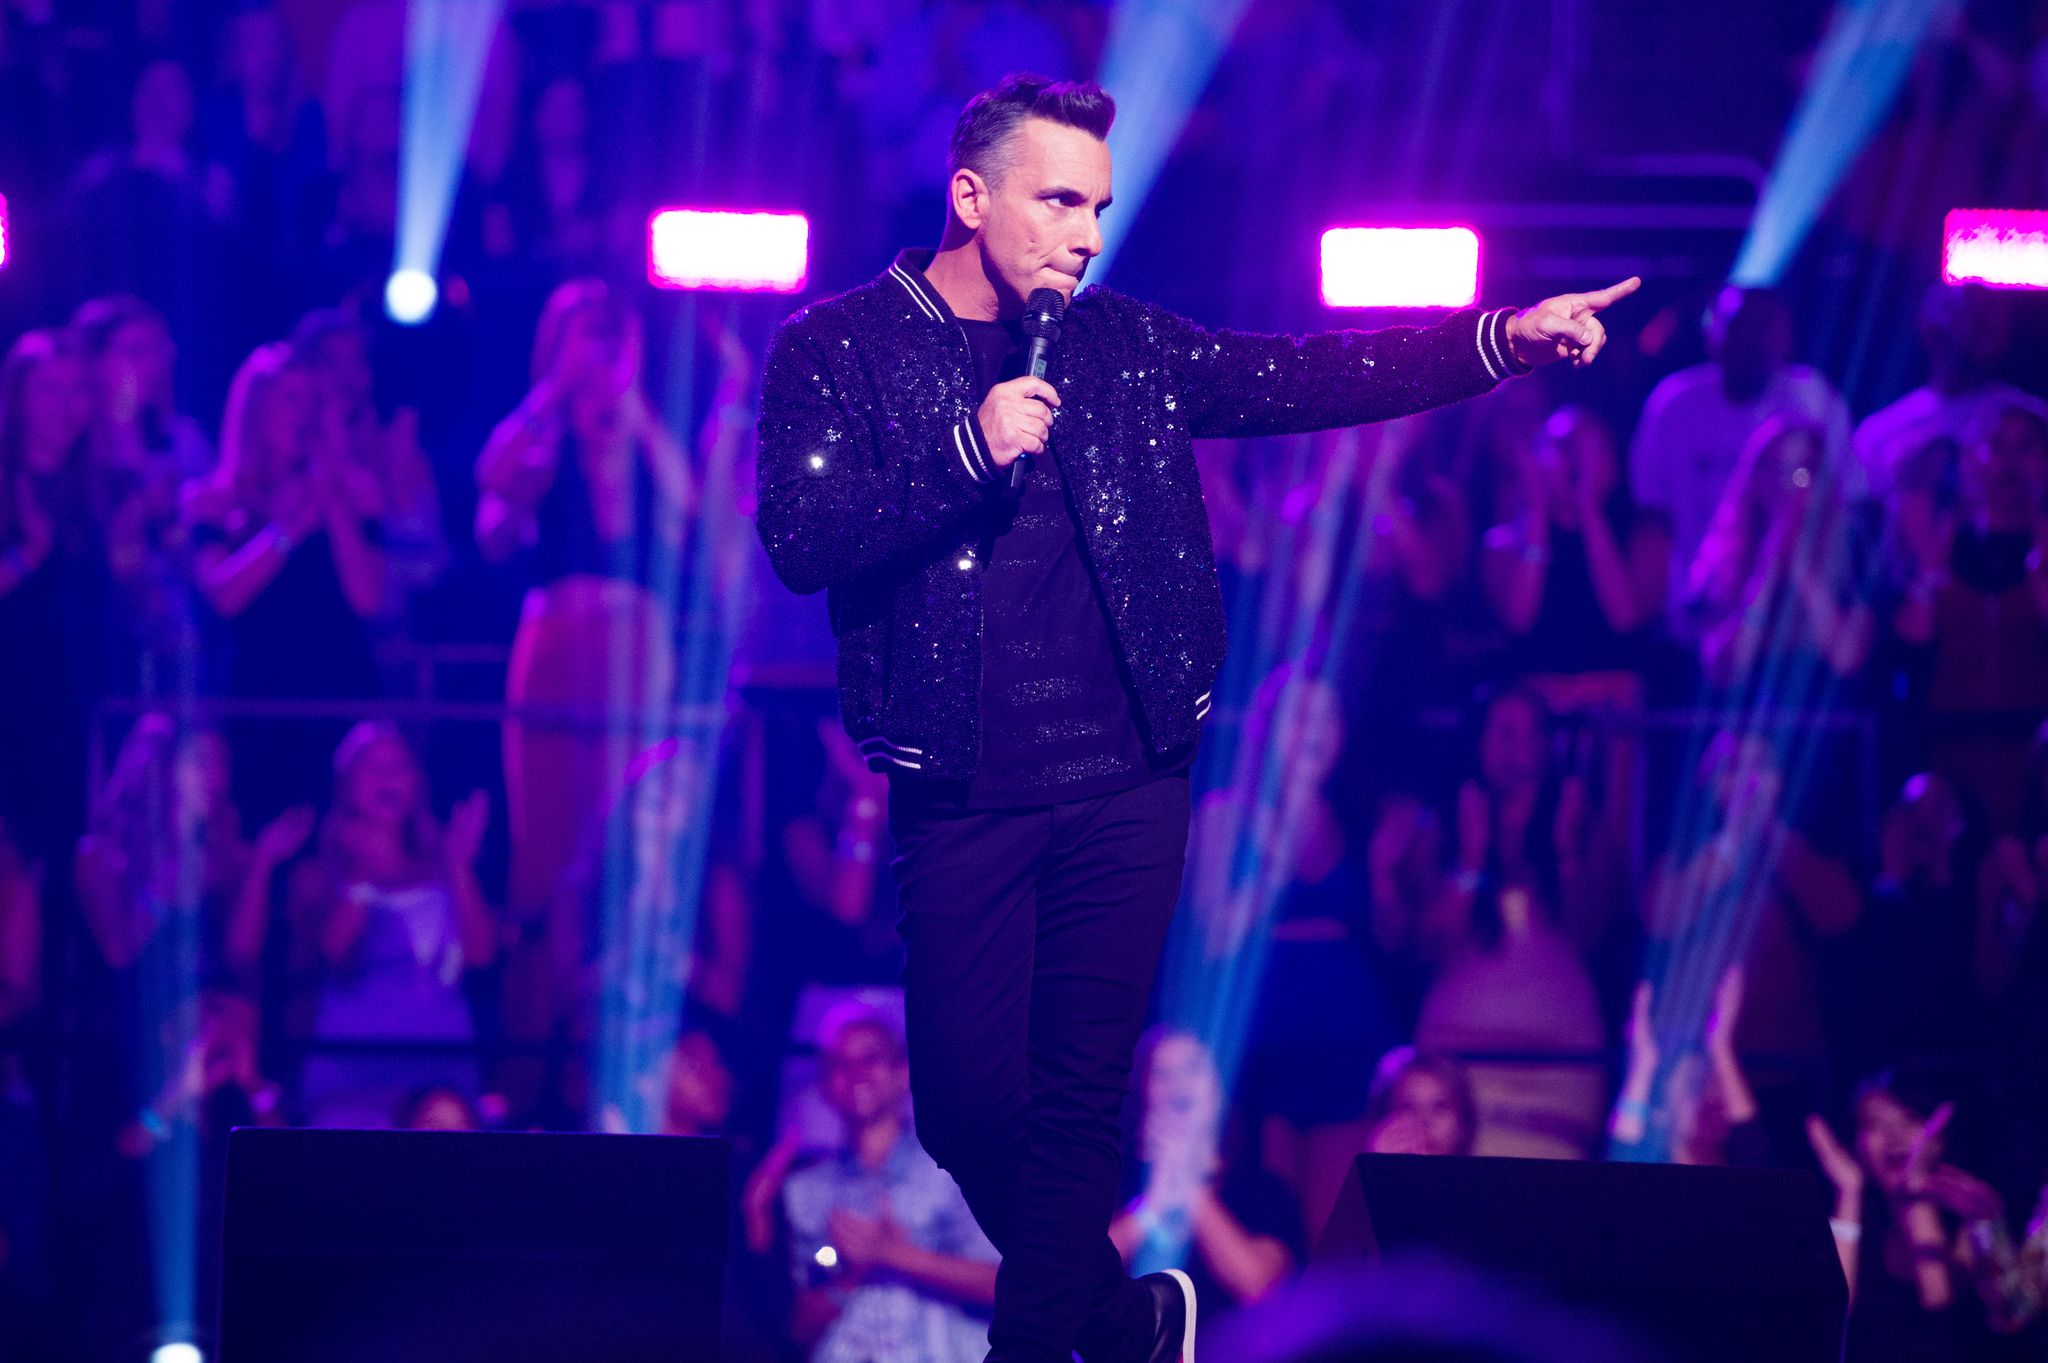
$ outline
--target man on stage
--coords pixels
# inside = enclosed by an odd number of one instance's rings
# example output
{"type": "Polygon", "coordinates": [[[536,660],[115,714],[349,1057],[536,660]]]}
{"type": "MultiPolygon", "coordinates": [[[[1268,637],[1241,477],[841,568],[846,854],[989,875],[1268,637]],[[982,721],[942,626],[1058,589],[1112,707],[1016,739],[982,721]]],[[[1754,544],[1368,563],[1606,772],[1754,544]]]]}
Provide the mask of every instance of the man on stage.
{"type": "Polygon", "coordinates": [[[1430,328],[1280,337],[1218,332],[1100,287],[1076,295],[1110,203],[1110,97],[1095,85],[1016,76],[967,103],[952,138],[947,221],[938,251],[907,251],[876,281],[798,312],[777,333],[764,368],[758,528],[777,573],[797,592],[829,589],[844,723],[873,766],[890,771],[916,1130],[1001,1254],[988,1359],[1023,1363],[1172,1363],[1191,1354],[1196,1306],[1183,1274],[1128,1278],[1107,1233],[1119,1192],[1120,1106],[1181,877],[1190,811],[1188,771],[1224,650],[1224,614],[1190,439],[1299,432],[1386,419],[1458,401],[1550,359],[1590,363],[1605,341],[1596,313],[1638,285],[1552,299],[1531,310],[1463,311],[1430,328]],[[1024,373],[1023,305],[1046,287],[1070,299],[1043,378],[1024,373]]]}

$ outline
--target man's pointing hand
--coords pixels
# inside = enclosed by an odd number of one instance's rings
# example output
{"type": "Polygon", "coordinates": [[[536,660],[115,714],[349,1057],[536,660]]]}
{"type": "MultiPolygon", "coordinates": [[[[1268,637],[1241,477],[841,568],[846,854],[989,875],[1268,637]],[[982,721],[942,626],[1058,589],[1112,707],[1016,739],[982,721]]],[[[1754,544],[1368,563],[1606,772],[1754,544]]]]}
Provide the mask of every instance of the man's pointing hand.
{"type": "Polygon", "coordinates": [[[1642,283],[1640,277],[1633,277],[1599,291],[1559,295],[1522,311],[1507,321],[1506,334],[1517,360],[1532,367],[1568,358],[1578,368],[1590,364],[1606,343],[1606,331],[1596,314],[1636,291],[1642,283]]]}

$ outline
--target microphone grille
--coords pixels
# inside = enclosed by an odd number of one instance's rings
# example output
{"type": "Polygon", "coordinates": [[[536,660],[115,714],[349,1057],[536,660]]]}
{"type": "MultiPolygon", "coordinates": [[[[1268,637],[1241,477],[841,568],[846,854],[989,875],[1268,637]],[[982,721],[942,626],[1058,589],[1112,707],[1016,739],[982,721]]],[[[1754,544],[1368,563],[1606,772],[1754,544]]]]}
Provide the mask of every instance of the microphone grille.
{"type": "Polygon", "coordinates": [[[1022,329],[1027,336],[1051,340],[1057,337],[1067,303],[1066,297],[1055,288],[1039,288],[1029,295],[1021,322],[1022,329]]]}

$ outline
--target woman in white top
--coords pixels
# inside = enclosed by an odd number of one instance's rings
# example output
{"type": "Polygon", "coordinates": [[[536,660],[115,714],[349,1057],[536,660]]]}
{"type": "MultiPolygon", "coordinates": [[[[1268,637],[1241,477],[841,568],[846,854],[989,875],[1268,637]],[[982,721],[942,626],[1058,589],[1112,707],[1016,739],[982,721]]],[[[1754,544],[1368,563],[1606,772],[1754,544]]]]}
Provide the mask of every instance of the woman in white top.
{"type": "Polygon", "coordinates": [[[302,1034],[315,1045],[301,1075],[300,1096],[309,1123],[324,1126],[390,1126],[406,1096],[431,1083],[451,1084],[472,1095],[478,1090],[475,1025],[464,988],[466,974],[490,966],[497,952],[497,920],[478,883],[473,867],[488,815],[487,797],[476,791],[454,807],[445,832],[430,811],[424,774],[411,747],[393,724],[368,721],[353,728],[335,753],[335,798],[322,828],[318,852],[294,877],[290,899],[295,964],[309,984],[302,1034]],[[319,1050],[319,1044],[391,1042],[393,1051],[319,1050]]]}

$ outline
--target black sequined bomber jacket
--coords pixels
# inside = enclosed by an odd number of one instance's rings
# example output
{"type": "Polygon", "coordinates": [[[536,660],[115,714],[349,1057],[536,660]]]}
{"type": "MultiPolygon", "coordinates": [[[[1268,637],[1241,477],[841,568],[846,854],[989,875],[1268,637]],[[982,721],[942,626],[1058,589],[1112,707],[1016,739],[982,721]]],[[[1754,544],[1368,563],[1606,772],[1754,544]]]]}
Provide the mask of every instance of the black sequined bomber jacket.
{"type": "MultiPolygon", "coordinates": [[[[981,430],[970,346],[952,311],[921,273],[930,251],[906,251],[877,280],[799,310],[778,328],[765,359],[759,438],[759,532],[776,573],[796,593],[826,590],[838,650],[843,723],[874,769],[899,768],[946,781],[971,779],[978,759],[982,582],[993,504],[1005,496],[1009,471],[996,468],[981,430]]],[[[1513,309],[1458,311],[1434,326],[1285,337],[1213,330],[1102,287],[1084,287],[1071,301],[1045,375],[1062,396],[1050,437],[1068,484],[1082,548],[1134,687],[1141,728],[1154,752],[1165,754],[1194,741],[1225,651],[1224,611],[1191,440],[1296,433],[1396,418],[1478,395],[1518,371],[1503,328],[1513,309]]]]}

